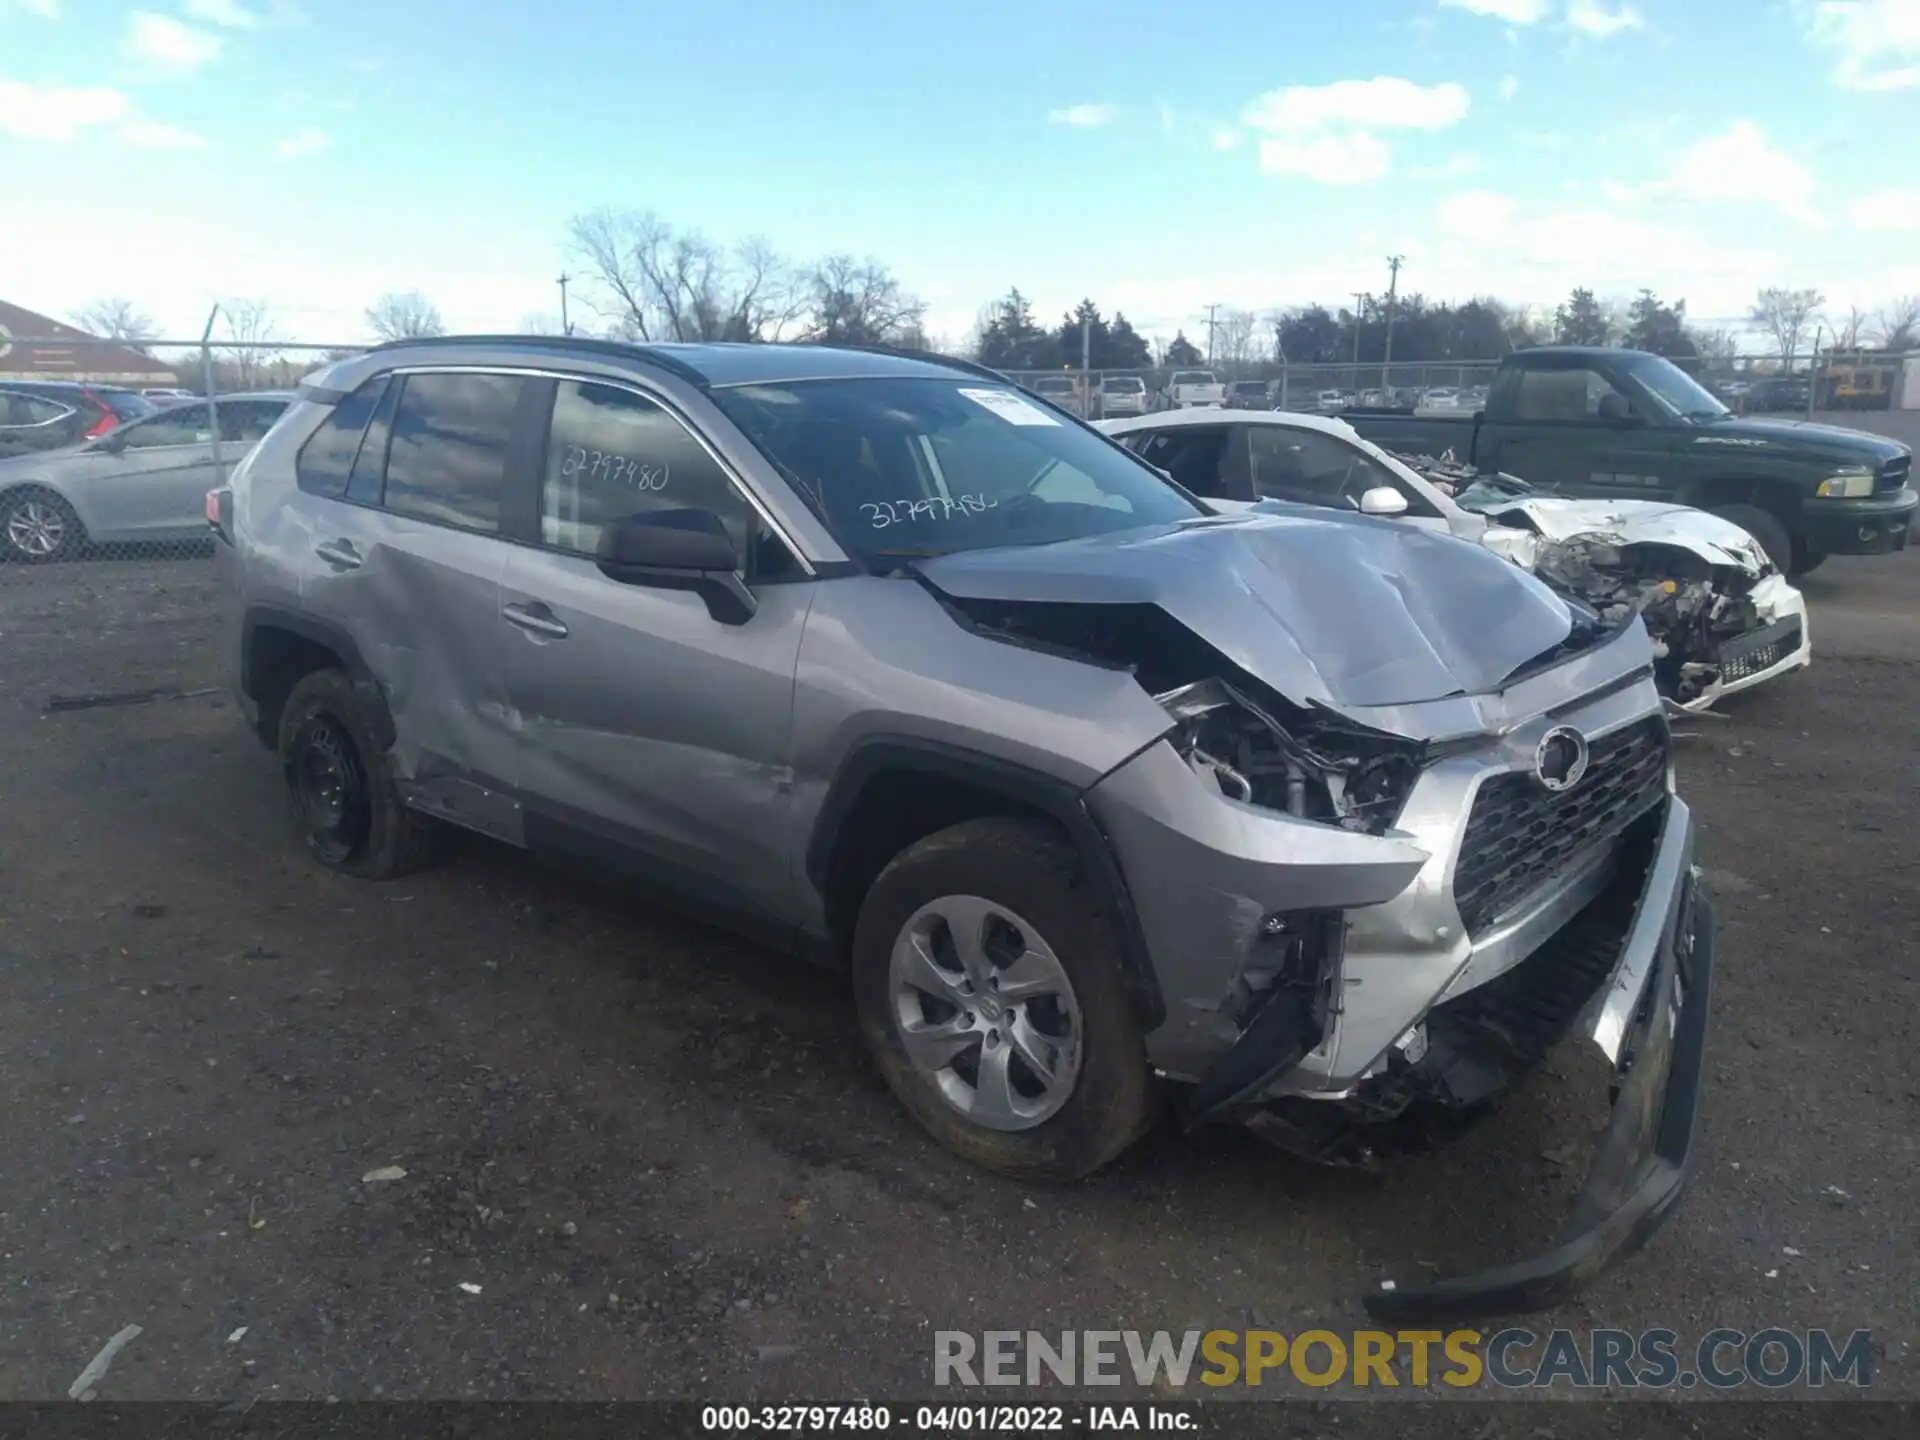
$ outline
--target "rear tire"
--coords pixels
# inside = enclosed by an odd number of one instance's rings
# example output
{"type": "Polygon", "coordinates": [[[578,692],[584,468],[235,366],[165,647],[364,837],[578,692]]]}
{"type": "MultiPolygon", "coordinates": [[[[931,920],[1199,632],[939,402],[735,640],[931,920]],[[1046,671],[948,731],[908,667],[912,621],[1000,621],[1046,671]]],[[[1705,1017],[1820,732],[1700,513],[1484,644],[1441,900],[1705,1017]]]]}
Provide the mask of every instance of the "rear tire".
{"type": "Polygon", "coordinates": [[[444,855],[452,838],[447,826],[407,808],[401,801],[392,771],[391,753],[377,745],[365,709],[350,679],[338,669],[309,673],[295,685],[282,712],[277,745],[295,824],[314,859],[324,867],[360,878],[379,880],[396,878],[429,866],[444,855]]]}
{"type": "Polygon", "coordinates": [[[1161,1094],[1146,1059],[1142,1032],[1115,956],[1119,948],[1071,845],[1047,826],[1030,821],[995,818],[963,823],[927,837],[898,855],[873,883],[861,907],[852,948],[854,1001],[863,1037],[894,1094],[933,1137],[961,1158],[1006,1175],[1056,1181],[1077,1180],[1109,1162],[1151,1126],[1161,1094]]]}
{"type": "Polygon", "coordinates": [[[0,497],[0,552],[6,559],[22,563],[50,563],[75,558],[85,547],[87,534],[78,516],[66,501],[54,492],[29,486],[0,497]]]}
{"type": "Polygon", "coordinates": [[[1795,547],[1785,524],[1773,513],[1756,505],[1742,503],[1713,507],[1710,512],[1743,528],[1757,541],[1778,569],[1785,574],[1794,571],[1795,547]]]}

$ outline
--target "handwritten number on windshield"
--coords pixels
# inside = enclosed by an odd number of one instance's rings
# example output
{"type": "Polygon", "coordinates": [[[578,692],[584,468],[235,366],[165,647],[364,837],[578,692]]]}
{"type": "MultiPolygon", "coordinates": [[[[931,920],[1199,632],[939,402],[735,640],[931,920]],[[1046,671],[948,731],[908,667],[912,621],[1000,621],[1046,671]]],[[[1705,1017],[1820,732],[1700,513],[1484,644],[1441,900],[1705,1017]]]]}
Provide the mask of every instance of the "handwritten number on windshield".
{"type": "Polygon", "coordinates": [[[559,474],[561,478],[628,486],[646,492],[663,492],[669,484],[670,472],[668,464],[646,462],[608,452],[570,444],[565,449],[559,474]]]}
{"type": "Polygon", "coordinates": [[[975,516],[998,506],[998,498],[965,494],[953,497],[939,497],[863,503],[859,508],[876,530],[923,519],[949,520],[956,516],[975,516]]]}

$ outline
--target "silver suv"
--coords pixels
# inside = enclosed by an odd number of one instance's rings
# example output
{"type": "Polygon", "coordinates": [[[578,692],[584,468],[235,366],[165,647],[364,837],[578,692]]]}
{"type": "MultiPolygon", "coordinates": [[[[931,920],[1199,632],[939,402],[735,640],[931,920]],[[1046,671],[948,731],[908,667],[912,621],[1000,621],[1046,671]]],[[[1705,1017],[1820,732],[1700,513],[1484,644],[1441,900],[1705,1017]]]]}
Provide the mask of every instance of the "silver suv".
{"type": "Polygon", "coordinates": [[[1077,1178],[1118,1155],[1171,1099],[1185,1123],[1237,1119],[1316,1159],[1357,1160],[1424,1143],[1478,1115],[1576,1027],[1612,1067],[1617,1103],[1569,1237],[1548,1253],[1492,1273],[1371,1294],[1382,1317],[1465,1315],[1546,1305],[1650,1234],[1680,1194],[1690,1145],[1713,947],[1644,629],[1632,618],[1613,628],[1498,556],[1451,538],[1316,508],[1222,517],[1115,442],[987,370],[917,355],[812,346],[643,346],[544,338],[466,338],[397,344],[327,367],[210,502],[228,615],[226,657],[253,728],[279,754],[300,833],[321,865],[378,880],[426,863],[455,829],[602,862],[849,971],[861,1031],[900,1102],[943,1144],[988,1168],[1035,1177],[1077,1178]]]}

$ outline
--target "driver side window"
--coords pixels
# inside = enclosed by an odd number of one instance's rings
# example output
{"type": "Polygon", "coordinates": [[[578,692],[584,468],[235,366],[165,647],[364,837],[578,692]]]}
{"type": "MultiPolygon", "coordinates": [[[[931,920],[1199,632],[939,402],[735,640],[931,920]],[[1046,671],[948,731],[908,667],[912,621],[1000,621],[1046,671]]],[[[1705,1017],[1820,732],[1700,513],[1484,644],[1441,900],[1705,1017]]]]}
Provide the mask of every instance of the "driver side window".
{"type": "Polygon", "coordinates": [[[159,415],[125,426],[121,432],[127,450],[136,450],[209,443],[212,437],[209,425],[208,407],[203,403],[170,408],[159,415]]]}

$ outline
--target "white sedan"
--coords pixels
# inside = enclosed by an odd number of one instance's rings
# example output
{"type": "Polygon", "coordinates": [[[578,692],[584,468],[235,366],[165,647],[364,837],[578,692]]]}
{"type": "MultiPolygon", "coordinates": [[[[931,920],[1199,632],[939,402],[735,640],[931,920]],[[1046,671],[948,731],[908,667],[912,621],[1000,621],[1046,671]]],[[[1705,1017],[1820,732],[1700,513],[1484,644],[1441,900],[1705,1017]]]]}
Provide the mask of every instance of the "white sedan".
{"type": "Polygon", "coordinates": [[[1301,504],[1344,509],[1444,532],[1486,546],[1588,604],[1610,623],[1642,615],[1656,649],[1656,680],[1671,705],[1686,711],[1706,710],[1722,697],[1810,664],[1810,638],[1804,599],[1746,531],[1726,520],[1689,507],[1649,501],[1573,500],[1538,493],[1515,476],[1474,476],[1456,493],[1362,438],[1344,420],[1301,413],[1215,410],[1109,420],[1097,425],[1215,508],[1225,512],[1273,504],[1301,504]]]}

